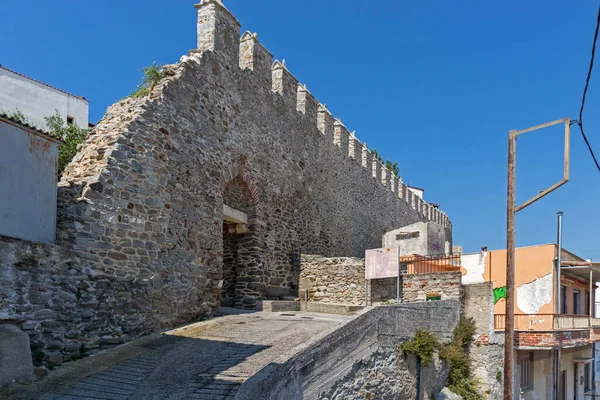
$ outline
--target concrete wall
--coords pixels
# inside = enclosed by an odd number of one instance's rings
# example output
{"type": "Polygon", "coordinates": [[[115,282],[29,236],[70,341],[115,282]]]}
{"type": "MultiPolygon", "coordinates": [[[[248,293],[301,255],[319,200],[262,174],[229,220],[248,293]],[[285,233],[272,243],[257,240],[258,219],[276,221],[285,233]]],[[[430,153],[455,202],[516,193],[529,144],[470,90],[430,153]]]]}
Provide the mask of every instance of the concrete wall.
{"type": "Polygon", "coordinates": [[[474,343],[470,348],[469,354],[472,364],[472,373],[474,378],[478,380],[482,390],[486,395],[488,399],[502,399],[503,387],[504,341],[504,334],[496,335],[493,329],[493,308],[492,283],[486,282],[481,284],[463,285],[464,295],[463,306],[464,316],[473,318],[476,325],[476,332],[474,338],[474,343]]]}
{"type": "Polygon", "coordinates": [[[9,236],[38,242],[53,243],[56,235],[57,173],[58,147],[57,142],[4,120],[0,120],[0,183],[2,184],[0,200],[0,235],[9,236]]]}
{"type": "Polygon", "coordinates": [[[73,116],[75,124],[84,128],[88,128],[88,102],[84,99],[64,92],[0,67],[0,109],[9,114],[17,109],[24,113],[32,124],[41,129],[45,128],[44,117],[53,115],[57,109],[65,122],[68,116],[73,116]]]}
{"type": "Polygon", "coordinates": [[[415,254],[422,255],[427,255],[448,254],[451,248],[451,237],[446,237],[446,233],[443,227],[438,224],[427,222],[418,222],[384,233],[382,240],[382,247],[394,248],[398,246],[400,255],[411,255],[415,254]],[[398,235],[402,233],[413,233],[418,231],[418,237],[410,238],[402,238],[398,239],[398,235]]]}
{"type": "MultiPolygon", "coordinates": [[[[414,336],[417,327],[431,331],[443,341],[449,341],[459,317],[460,305],[457,301],[440,302],[377,307],[364,312],[324,338],[314,343],[282,364],[271,364],[245,382],[236,395],[236,399],[279,399],[283,400],[333,398],[339,399],[360,398],[415,398],[414,369],[396,353],[398,344],[414,336]],[[379,385],[371,385],[363,379],[372,373],[379,385]],[[389,359],[401,361],[397,368],[393,363],[383,361],[389,359]]],[[[430,398],[431,393],[437,393],[444,385],[448,371],[438,365],[424,372],[422,383],[423,398],[430,398]]]]}

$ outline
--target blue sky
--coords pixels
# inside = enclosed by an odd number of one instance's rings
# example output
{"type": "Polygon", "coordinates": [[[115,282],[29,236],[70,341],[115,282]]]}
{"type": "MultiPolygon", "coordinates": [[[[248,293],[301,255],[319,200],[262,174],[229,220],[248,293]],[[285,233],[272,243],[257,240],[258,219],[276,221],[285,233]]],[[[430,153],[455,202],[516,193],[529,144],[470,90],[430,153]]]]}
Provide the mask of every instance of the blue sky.
{"type": "MultiPolygon", "coordinates": [[[[565,117],[577,118],[585,77],[587,72],[598,1],[528,1],[506,0],[501,2],[440,0],[433,2],[386,0],[371,2],[356,0],[256,1],[228,0],[224,2],[242,24],[242,30],[258,32],[260,41],[279,59],[285,58],[289,69],[311,92],[364,141],[387,158],[398,161],[405,183],[425,188],[425,199],[440,204],[454,222],[454,241],[469,251],[505,247],[507,133],[511,129],[519,129],[565,117]]],[[[90,121],[97,122],[109,105],[128,94],[140,82],[140,69],[154,62],[173,63],[195,46],[195,10],[188,0],[106,0],[98,2],[69,0],[3,1],[3,20],[0,26],[0,64],[90,100],[90,121]]],[[[582,256],[600,261],[600,216],[597,205],[600,194],[600,174],[595,168],[578,131],[573,125],[571,182],[517,215],[517,246],[556,241],[556,210],[565,211],[564,246],[582,256]]],[[[562,131],[558,128],[524,136],[518,143],[517,174],[517,197],[519,204],[562,177],[562,131]]],[[[592,145],[600,155],[600,69],[592,79],[586,107],[585,126],[592,145]]]]}

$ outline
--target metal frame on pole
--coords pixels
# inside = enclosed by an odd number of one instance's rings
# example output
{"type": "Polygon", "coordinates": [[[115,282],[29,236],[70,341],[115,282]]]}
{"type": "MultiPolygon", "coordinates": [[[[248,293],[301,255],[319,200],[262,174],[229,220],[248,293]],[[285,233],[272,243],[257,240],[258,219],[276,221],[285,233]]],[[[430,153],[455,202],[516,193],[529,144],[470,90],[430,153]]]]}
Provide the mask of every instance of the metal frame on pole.
{"type": "Polygon", "coordinates": [[[562,303],[561,280],[562,256],[562,240],[563,218],[563,212],[559,211],[557,214],[558,221],[557,232],[557,294],[557,314],[562,314],[562,303]]]}
{"type": "Polygon", "coordinates": [[[513,374],[514,366],[514,292],[515,270],[515,214],[569,181],[570,159],[570,118],[564,118],[518,131],[510,130],[508,140],[508,172],[507,205],[507,263],[506,274],[505,345],[504,378],[504,400],[513,400],[514,386],[513,374]],[[516,206],[516,140],[519,135],[561,123],[565,124],[564,172],[563,179],[547,189],[541,191],[535,196],[519,206],[516,206]]]}

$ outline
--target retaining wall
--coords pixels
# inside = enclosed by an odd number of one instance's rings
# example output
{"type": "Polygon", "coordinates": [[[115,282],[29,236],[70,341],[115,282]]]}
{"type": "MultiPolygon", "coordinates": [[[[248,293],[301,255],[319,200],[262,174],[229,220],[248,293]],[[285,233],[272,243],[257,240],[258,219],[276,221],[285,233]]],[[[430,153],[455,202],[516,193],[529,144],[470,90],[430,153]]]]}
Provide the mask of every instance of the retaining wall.
{"type": "MultiPolygon", "coordinates": [[[[338,399],[361,398],[414,398],[416,394],[415,371],[413,361],[405,362],[396,347],[402,342],[413,337],[418,327],[431,331],[443,341],[449,341],[459,318],[460,302],[453,300],[446,301],[375,307],[365,311],[335,331],[314,343],[282,364],[271,364],[249,379],[241,387],[235,398],[246,400],[261,398],[267,400],[319,399],[323,398],[338,399]],[[370,386],[364,379],[372,374],[377,385],[370,386]]],[[[421,382],[423,398],[428,399],[443,388],[447,377],[447,369],[439,363],[424,368],[421,382]]]]}

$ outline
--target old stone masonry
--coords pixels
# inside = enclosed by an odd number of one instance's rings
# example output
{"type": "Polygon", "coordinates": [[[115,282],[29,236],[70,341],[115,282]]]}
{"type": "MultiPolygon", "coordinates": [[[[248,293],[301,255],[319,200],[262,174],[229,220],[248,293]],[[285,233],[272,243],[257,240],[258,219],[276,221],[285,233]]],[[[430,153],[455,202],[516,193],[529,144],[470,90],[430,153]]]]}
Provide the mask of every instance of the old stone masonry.
{"type": "Polygon", "coordinates": [[[83,343],[90,352],[99,345],[118,344],[154,330],[214,314],[221,304],[253,309],[257,299],[298,297],[300,254],[319,254],[326,257],[363,257],[365,249],[380,247],[383,233],[420,221],[431,221],[443,227],[450,241],[453,226],[445,214],[412,193],[402,181],[379,163],[368,149],[320,104],[298,80],[258,42],[257,35],[247,32],[240,37],[240,24],[219,0],[205,0],[198,4],[198,47],[175,64],[164,67],[165,76],[146,97],[126,99],[112,105],[66,170],[59,185],[57,244],[45,245],[0,238],[0,318],[15,321],[30,335],[35,352],[64,356],[79,351],[83,343]]]}

